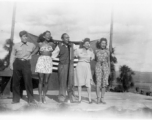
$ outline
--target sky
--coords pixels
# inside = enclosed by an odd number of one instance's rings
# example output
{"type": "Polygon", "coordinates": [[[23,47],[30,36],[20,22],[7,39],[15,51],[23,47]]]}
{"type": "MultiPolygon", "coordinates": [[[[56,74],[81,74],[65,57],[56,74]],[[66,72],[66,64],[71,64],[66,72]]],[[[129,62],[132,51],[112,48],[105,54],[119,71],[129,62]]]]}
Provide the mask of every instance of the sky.
{"type": "MultiPolygon", "coordinates": [[[[62,33],[69,33],[71,41],[80,41],[88,36],[92,40],[99,39],[106,36],[109,44],[111,15],[111,11],[113,11],[113,46],[115,49],[115,55],[119,61],[116,65],[116,70],[119,70],[119,67],[123,65],[127,65],[135,71],[152,72],[152,35],[152,2],[149,0],[144,1],[142,0],[48,0],[42,0],[37,1],[33,0],[29,1],[28,0],[24,1],[15,1],[17,6],[16,9],[15,30],[14,39],[14,44],[20,41],[19,35],[18,35],[21,30],[25,30],[37,36],[47,30],[51,31],[52,37],[55,39],[60,39],[62,33]]],[[[6,39],[10,38],[11,27],[12,17],[13,1],[8,1],[0,0],[0,16],[1,14],[0,23],[0,51],[1,55],[0,58],[3,58],[7,53],[2,47],[6,40],[6,39]]]]}

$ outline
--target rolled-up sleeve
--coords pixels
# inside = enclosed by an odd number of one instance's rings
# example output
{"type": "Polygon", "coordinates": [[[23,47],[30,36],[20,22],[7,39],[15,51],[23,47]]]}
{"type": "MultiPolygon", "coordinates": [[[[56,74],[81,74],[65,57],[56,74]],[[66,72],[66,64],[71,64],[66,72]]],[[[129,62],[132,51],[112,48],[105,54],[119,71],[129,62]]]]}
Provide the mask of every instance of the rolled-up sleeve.
{"type": "Polygon", "coordinates": [[[78,51],[80,50],[77,49],[75,50],[74,51],[74,56],[77,57],[78,57],[79,53],[78,51]]]}
{"type": "Polygon", "coordinates": [[[52,53],[52,59],[56,58],[59,54],[60,50],[58,46],[57,45],[55,49],[52,53]]]}
{"type": "Polygon", "coordinates": [[[93,51],[91,51],[91,60],[94,60],[95,59],[95,55],[93,51]]]}
{"type": "Polygon", "coordinates": [[[32,44],[32,50],[34,51],[35,50],[37,46],[34,44],[32,44]]]}
{"type": "Polygon", "coordinates": [[[15,44],[12,48],[12,50],[10,58],[10,64],[14,64],[13,63],[16,57],[15,56],[16,53],[15,44]]]}
{"type": "Polygon", "coordinates": [[[79,49],[80,45],[77,45],[73,44],[73,48],[74,50],[79,49]]]}

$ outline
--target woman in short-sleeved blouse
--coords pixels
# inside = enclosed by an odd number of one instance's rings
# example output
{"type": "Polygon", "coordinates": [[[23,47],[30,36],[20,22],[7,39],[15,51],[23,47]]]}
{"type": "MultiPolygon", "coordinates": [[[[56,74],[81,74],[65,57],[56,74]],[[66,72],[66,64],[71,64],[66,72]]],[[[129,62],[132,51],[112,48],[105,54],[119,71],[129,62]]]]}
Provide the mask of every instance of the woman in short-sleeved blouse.
{"type": "Polygon", "coordinates": [[[106,89],[107,84],[108,86],[108,80],[110,72],[110,66],[109,51],[106,47],[107,45],[107,40],[105,38],[101,38],[99,44],[98,42],[99,49],[95,51],[96,62],[95,71],[97,84],[96,88],[97,96],[97,104],[101,103],[100,102],[105,104],[104,100],[104,96],[106,89]],[[101,92],[102,90],[101,95],[101,99],[100,96],[100,86],[101,88],[101,92]]]}
{"type": "Polygon", "coordinates": [[[81,101],[81,88],[82,86],[86,86],[87,88],[89,100],[90,105],[92,103],[91,100],[91,81],[93,81],[92,78],[91,70],[90,65],[90,60],[93,60],[94,58],[94,54],[92,50],[90,48],[90,39],[88,38],[86,38],[83,43],[83,48],[79,49],[78,48],[75,52],[75,56],[78,57],[78,65],[77,63],[75,74],[76,72],[75,77],[75,86],[78,86],[79,100],[80,103],[81,101]]]}

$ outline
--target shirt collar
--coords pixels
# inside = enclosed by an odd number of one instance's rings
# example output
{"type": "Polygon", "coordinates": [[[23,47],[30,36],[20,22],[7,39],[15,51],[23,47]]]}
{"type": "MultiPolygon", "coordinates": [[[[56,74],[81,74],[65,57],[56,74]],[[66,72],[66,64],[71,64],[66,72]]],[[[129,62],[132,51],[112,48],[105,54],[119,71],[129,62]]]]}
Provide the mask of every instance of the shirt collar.
{"type": "Polygon", "coordinates": [[[62,42],[61,45],[67,47],[69,47],[67,45],[62,42]]]}
{"type": "Polygon", "coordinates": [[[21,46],[25,45],[28,46],[28,42],[25,43],[21,42],[20,45],[21,46]]]}

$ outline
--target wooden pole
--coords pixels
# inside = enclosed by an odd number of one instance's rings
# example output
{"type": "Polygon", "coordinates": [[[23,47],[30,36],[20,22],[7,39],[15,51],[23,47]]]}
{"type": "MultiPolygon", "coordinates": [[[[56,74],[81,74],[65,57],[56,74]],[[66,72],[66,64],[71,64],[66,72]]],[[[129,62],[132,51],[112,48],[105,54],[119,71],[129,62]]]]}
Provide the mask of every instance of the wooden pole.
{"type": "Polygon", "coordinates": [[[14,35],[15,24],[15,20],[16,10],[16,3],[14,3],[13,8],[13,13],[12,20],[11,33],[11,37],[10,38],[12,41],[13,43],[14,35]]]}
{"type": "Polygon", "coordinates": [[[111,86],[112,88],[112,82],[111,78],[112,74],[111,65],[112,63],[111,58],[112,50],[112,46],[113,32],[113,8],[111,11],[111,17],[110,30],[110,36],[109,49],[110,57],[109,55],[110,59],[110,77],[109,75],[110,82],[109,80],[110,84],[109,82],[110,87],[109,85],[108,90],[111,86]]]}
{"type": "Polygon", "coordinates": [[[110,31],[110,37],[109,50],[111,54],[112,52],[112,46],[113,34],[113,10],[112,8],[111,14],[111,18],[110,31]]]}

